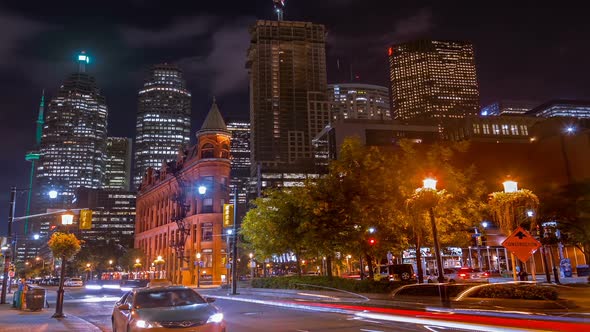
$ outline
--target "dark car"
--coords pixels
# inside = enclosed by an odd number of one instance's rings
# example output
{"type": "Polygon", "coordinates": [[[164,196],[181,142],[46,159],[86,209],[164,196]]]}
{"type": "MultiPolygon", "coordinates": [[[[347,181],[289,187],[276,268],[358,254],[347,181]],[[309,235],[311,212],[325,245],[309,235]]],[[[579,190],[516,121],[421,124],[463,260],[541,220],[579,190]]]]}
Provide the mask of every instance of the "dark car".
{"type": "Polygon", "coordinates": [[[159,283],[154,286],[150,284],[148,287],[134,289],[126,293],[115,305],[112,315],[112,331],[143,331],[150,329],[161,331],[201,331],[222,332],[226,330],[223,315],[215,305],[211,304],[214,298],[203,298],[196,291],[184,286],[175,286],[159,283]]]}
{"type": "Polygon", "coordinates": [[[440,304],[441,302],[447,302],[453,300],[462,293],[475,285],[467,284],[446,283],[444,284],[415,284],[403,286],[397,289],[392,295],[393,300],[402,303],[407,303],[411,305],[425,305],[440,304]]]}
{"type": "Polygon", "coordinates": [[[415,279],[415,274],[414,269],[412,264],[392,264],[388,265],[380,265],[378,273],[374,273],[380,279],[388,278],[390,282],[391,281],[410,281],[415,279]]]}

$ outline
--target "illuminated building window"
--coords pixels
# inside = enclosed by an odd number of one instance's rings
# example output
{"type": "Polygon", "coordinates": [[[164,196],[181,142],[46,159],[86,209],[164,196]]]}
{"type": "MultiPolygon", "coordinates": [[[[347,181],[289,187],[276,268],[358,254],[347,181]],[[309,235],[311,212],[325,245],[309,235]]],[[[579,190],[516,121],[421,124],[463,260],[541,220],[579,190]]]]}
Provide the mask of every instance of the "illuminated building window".
{"type": "Polygon", "coordinates": [[[213,224],[211,223],[205,223],[201,224],[201,241],[213,241],[213,224]]]}

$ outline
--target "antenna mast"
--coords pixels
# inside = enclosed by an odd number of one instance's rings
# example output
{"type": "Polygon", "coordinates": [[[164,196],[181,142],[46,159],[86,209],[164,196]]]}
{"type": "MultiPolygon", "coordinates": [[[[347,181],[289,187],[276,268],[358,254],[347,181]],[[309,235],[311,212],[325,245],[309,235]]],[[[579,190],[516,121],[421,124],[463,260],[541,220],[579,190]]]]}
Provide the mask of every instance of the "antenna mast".
{"type": "Polygon", "coordinates": [[[278,21],[282,21],[283,19],[283,14],[285,6],[285,0],[273,0],[274,4],[275,11],[277,15],[277,19],[278,21]]]}

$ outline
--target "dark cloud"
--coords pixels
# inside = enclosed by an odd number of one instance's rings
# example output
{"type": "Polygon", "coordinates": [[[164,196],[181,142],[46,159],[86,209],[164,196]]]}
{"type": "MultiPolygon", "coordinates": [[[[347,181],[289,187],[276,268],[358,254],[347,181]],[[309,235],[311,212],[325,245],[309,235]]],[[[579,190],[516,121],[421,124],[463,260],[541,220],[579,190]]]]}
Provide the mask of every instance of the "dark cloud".
{"type": "Polygon", "coordinates": [[[48,28],[48,26],[16,15],[10,15],[6,13],[0,13],[0,26],[4,32],[0,34],[0,64],[4,65],[11,64],[16,58],[19,49],[24,41],[34,36],[38,33],[48,28]]]}
{"type": "Polygon", "coordinates": [[[125,41],[130,45],[135,47],[148,46],[159,46],[189,39],[196,36],[200,36],[208,33],[212,28],[217,18],[205,15],[186,18],[182,18],[173,22],[167,26],[154,29],[153,28],[122,27],[121,32],[125,41]]]}
{"type": "Polygon", "coordinates": [[[216,26],[216,31],[212,32],[211,37],[212,45],[206,55],[189,57],[181,59],[179,63],[188,75],[199,78],[208,82],[209,92],[213,95],[221,96],[241,90],[244,90],[247,85],[247,72],[245,68],[245,58],[248,46],[250,42],[248,28],[255,19],[245,17],[220,26],[216,26]]]}

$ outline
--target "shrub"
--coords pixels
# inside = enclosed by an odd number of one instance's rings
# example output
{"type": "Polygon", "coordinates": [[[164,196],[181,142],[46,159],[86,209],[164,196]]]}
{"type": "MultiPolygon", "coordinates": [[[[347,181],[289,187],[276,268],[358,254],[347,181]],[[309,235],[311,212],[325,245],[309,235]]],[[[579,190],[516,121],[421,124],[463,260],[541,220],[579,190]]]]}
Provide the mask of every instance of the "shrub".
{"type": "Polygon", "coordinates": [[[558,294],[556,290],[550,287],[533,285],[531,284],[498,284],[496,285],[487,285],[478,289],[471,294],[470,297],[485,298],[521,299],[526,300],[558,300],[558,294]]]}
{"type": "Polygon", "coordinates": [[[367,279],[363,280],[356,280],[337,277],[317,276],[287,276],[283,277],[257,278],[252,281],[252,287],[257,288],[290,289],[299,289],[316,290],[330,288],[358,293],[389,293],[398,288],[409,283],[397,282],[388,282],[387,280],[379,281],[375,281],[367,279]]]}

